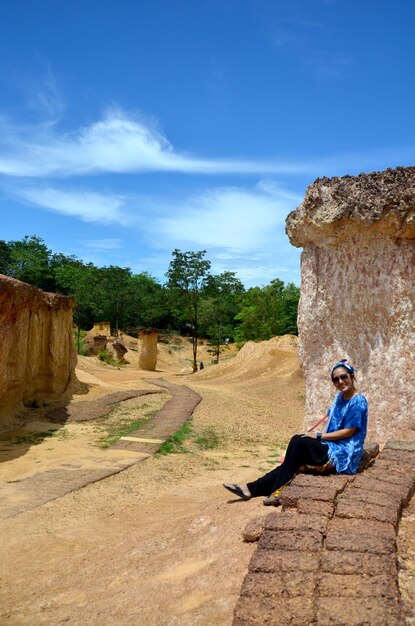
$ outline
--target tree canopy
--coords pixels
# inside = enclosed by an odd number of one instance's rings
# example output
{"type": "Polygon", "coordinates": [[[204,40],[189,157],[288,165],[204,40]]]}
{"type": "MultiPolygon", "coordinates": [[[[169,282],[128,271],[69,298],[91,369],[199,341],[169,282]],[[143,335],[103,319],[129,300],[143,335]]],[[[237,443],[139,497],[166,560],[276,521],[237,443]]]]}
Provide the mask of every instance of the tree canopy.
{"type": "Polygon", "coordinates": [[[226,271],[216,275],[211,273],[211,263],[206,257],[206,250],[184,252],[175,248],[166,275],[167,280],[164,284],[146,272],[135,274],[130,269],[116,266],[98,267],[72,256],[52,252],[39,236],[27,236],[19,241],[0,241],[0,272],[45,290],[72,296],[77,300],[73,319],[79,329],[90,329],[96,321],[109,321],[114,332],[120,329],[135,335],[140,328],[155,327],[162,331],[184,332],[192,338],[193,350],[193,369],[197,370],[197,352],[198,336],[209,339],[211,351],[217,362],[226,343],[236,341],[241,344],[249,340],[257,341],[288,333],[297,334],[297,313],[300,289],[292,283],[285,284],[278,277],[265,286],[246,289],[234,272],[226,271]]]}

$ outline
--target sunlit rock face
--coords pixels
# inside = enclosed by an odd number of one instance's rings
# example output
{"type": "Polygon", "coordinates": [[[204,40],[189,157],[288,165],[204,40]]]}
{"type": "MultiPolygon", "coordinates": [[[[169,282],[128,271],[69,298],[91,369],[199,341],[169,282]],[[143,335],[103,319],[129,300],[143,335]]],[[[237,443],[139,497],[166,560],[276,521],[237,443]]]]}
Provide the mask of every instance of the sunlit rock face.
{"type": "Polygon", "coordinates": [[[334,390],[329,375],[330,366],[342,358],[348,358],[355,366],[359,389],[365,393],[369,402],[369,435],[382,440],[393,435],[405,437],[415,435],[415,167],[407,167],[351,177],[317,179],[308,189],[303,203],[286,218],[287,232],[292,244],[303,248],[301,264],[302,282],[299,315],[300,357],[306,381],[306,426],[313,424],[329,407],[334,390]]]}
{"type": "Polygon", "coordinates": [[[25,406],[38,406],[68,399],[79,384],[75,376],[76,356],[72,334],[72,309],[75,303],[72,298],[51,294],[0,274],[0,353],[1,357],[0,378],[0,430],[11,424],[14,414],[25,406]]]}
{"type": "Polygon", "coordinates": [[[157,362],[157,355],[158,351],[157,347],[158,335],[158,331],[154,329],[150,329],[146,330],[140,330],[139,335],[139,368],[143,370],[154,371],[156,370],[157,362]]]}

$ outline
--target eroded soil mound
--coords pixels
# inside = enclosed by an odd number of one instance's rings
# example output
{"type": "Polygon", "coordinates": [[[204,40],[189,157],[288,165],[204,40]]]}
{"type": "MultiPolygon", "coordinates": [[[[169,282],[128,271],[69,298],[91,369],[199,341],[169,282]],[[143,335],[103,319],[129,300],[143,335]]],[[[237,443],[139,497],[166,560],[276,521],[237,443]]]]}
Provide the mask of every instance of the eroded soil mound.
{"type": "Polygon", "coordinates": [[[247,342],[231,361],[224,362],[198,373],[198,377],[204,380],[217,380],[221,382],[245,383],[246,381],[258,378],[296,376],[301,375],[298,357],[298,337],[291,335],[286,335],[279,337],[274,337],[268,341],[258,342],[247,342]]]}

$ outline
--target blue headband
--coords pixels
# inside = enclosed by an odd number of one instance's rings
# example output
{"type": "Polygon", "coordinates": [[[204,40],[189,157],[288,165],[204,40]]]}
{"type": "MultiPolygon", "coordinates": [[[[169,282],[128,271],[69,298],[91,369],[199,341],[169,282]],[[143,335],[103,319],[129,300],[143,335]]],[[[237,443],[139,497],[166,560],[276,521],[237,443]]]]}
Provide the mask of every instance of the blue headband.
{"type": "Polygon", "coordinates": [[[339,367],[343,367],[346,368],[352,375],[354,372],[354,370],[353,365],[352,367],[346,359],[337,363],[331,368],[330,372],[331,376],[332,374],[335,369],[339,367]]]}

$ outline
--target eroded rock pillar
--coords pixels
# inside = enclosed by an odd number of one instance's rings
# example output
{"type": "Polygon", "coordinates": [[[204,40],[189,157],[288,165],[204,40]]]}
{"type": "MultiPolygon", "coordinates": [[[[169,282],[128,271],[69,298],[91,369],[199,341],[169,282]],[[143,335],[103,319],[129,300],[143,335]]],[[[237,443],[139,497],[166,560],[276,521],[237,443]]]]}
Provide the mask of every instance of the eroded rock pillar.
{"type": "Polygon", "coordinates": [[[338,360],[347,357],[357,368],[356,376],[359,388],[367,396],[369,403],[369,433],[381,440],[393,436],[414,436],[415,432],[415,168],[411,167],[340,178],[320,178],[307,189],[304,202],[287,217],[287,233],[292,244],[303,248],[301,264],[301,295],[299,314],[300,357],[306,382],[306,408],[305,425],[309,426],[328,409],[334,391],[329,382],[329,367],[338,360]]]}
{"type": "Polygon", "coordinates": [[[158,331],[154,329],[148,329],[139,331],[139,367],[144,370],[152,371],[156,370],[157,362],[157,353],[158,331]]]}
{"type": "Polygon", "coordinates": [[[2,363],[0,370],[0,430],[12,423],[13,414],[24,406],[34,406],[69,399],[74,391],[80,387],[75,375],[76,356],[72,332],[73,325],[72,310],[75,304],[73,298],[48,293],[12,278],[0,275],[0,352],[2,363]]]}

